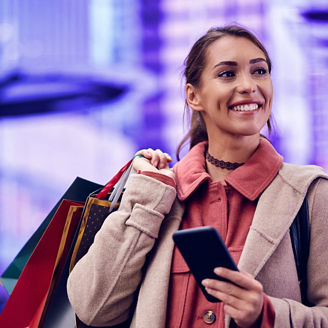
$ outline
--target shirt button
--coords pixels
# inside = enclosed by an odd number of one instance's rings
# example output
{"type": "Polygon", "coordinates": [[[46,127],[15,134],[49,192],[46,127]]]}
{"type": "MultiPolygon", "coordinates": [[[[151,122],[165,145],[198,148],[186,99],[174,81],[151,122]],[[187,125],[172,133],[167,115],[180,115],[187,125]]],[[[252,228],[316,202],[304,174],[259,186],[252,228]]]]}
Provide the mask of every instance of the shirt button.
{"type": "Polygon", "coordinates": [[[203,316],[203,319],[205,323],[210,324],[214,323],[216,319],[216,317],[213,311],[206,311],[203,316]]]}

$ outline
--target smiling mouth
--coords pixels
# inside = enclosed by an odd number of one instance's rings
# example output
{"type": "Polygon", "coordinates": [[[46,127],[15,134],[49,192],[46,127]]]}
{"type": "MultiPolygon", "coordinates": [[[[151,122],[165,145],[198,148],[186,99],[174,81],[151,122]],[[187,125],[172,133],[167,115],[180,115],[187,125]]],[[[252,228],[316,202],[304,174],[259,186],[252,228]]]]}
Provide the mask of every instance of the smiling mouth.
{"type": "Polygon", "coordinates": [[[243,112],[249,112],[254,111],[263,106],[261,105],[263,104],[250,103],[252,104],[246,104],[233,106],[229,106],[229,109],[234,111],[243,112]]]}

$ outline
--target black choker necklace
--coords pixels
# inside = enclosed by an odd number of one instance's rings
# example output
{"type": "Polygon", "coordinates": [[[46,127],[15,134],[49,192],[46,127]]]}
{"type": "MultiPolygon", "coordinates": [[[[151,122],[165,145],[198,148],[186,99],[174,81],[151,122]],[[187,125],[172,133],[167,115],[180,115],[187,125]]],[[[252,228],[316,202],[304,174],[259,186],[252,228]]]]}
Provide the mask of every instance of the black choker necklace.
{"type": "Polygon", "coordinates": [[[241,163],[233,162],[235,163],[230,162],[222,161],[224,160],[219,160],[210,155],[207,150],[206,155],[206,160],[217,167],[219,167],[223,169],[233,170],[243,165],[245,163],[241,163]]]}

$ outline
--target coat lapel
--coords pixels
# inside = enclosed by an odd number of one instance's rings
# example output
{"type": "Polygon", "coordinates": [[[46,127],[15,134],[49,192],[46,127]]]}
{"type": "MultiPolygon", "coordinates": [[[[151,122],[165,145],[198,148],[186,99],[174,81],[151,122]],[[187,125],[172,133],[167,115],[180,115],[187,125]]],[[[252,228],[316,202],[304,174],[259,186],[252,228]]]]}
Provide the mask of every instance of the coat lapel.
{"type": "Polygon", "coordinates": [[[306,188],[302,191],[297,190],[289,184],[285,183],[279,174],[260,197],[254,216],[239,263],[239,268],[251,273],[255,278],[277,247],[287,232],[299,209],[306,193],[306,188]],[[289,206],[286,206],[286,199],[289,199],[289,206]]]}

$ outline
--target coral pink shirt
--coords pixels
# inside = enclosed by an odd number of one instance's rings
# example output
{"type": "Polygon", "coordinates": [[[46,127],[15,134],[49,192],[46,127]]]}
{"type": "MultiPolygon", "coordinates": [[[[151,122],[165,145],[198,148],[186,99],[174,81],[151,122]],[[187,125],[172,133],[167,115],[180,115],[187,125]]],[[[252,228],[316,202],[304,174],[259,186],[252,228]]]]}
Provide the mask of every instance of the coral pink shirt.
{"type": "MultiPolygon", "coordinates": [[[[278,154],[267,140],[261,139],[258,148],[245,164],[230,173],[225,180],[227,185],[223,186],[220,182],[212,182],[211,178],[206,171],[205,154],[207,143],[203,142],[198,144],[179,162],[174,167],[178,196],[180,200],[186,203],[186,209],[183,219],[181,229],[185,229],[200,226],[209,225],[215,227],[219,232],[236,263],[238,263],[254,214],[259,196],[274,178],[282,164],[282,157],[278,154]]],[[[179,251],[175,247],[172,262],[168,303],[167,322],[167,328],[181,327],[186,328],[198,327],[224,327],[224,320],[223,303],[212,303],[207,301],[189,270],[179,251]]],[[[275,312],[269,299],[264,293],[264,304],[261,316],[255,326],[263,328],[273,327],[275,312]]]]}

